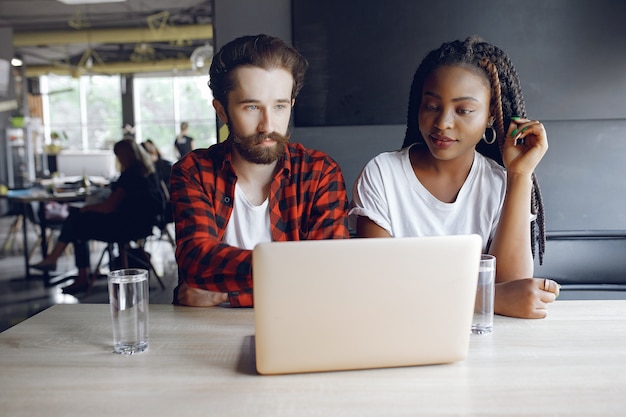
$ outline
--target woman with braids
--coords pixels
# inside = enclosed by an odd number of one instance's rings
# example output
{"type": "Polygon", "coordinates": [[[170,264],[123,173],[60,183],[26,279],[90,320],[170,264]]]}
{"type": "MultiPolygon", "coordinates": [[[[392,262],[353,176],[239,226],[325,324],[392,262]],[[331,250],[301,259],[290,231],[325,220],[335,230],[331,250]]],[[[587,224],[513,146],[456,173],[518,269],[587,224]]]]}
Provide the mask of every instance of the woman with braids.
{"type": "Polygon", "coordinates": [[[547,305],[558,296],[559,285],[552,280],[533,278],[533,256],[536,251],[542,260],[545,243],[543,206],[534,170],[548,148],[546,131],[540,122],[527,118],[524,101],[516,71],[506,53],[474,36],[465,40],[446,43],[428,54],[415,73],[410,93],[406,134],[402,150],[380,154],[367,164],[354,184],[353,203],[350,215],[359,237],[397,237],[478,233],[483,239],[483,252],[495,255],[497,259],[495,313],[503,315],[528,318],[545,318],[547,305]]]}

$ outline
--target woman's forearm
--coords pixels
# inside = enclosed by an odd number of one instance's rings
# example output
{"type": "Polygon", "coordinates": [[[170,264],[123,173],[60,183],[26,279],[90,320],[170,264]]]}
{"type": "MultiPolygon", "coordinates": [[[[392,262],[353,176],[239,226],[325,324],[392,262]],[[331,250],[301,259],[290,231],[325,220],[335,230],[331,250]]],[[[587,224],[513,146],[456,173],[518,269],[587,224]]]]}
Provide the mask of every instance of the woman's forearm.
{"type": "Polygon", "coordinates": [[[490,251],[496,257],[497,281],[502,282],[521,278],[532,277],[534,268],[531,245],[530,210],[530,203],[532,187],[532,180],[530,176],[513,174],[507,176],[507,190],[497,230],[490,251]]]}

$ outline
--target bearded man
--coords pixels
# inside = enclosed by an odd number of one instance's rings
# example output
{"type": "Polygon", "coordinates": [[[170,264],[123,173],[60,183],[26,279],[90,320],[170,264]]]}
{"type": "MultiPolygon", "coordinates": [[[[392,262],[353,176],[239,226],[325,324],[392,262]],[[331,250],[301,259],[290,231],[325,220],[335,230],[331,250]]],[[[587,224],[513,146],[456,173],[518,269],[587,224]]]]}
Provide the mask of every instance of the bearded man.
{"type": "Polygon", "coordinates": [[[174,292],[174,304],[202,307],[228,303],[232,306],[253,306],[252,250],[256,244],[264,242],[348,238],[348,203],[344,179],[339,166],[326,154],[289,141],[289,124],[296,97],[302,86],[308,63],[294,48],[277,38],[264,35],[240,37],[225,45],[213,58],[209,73],[214,107],[219,119],[229,127],[229,137],[223,142],[206,149],[194,150],[174,165],[170,182],[176,229],[176,256],[179,272],[179,283],[174,292]]]}

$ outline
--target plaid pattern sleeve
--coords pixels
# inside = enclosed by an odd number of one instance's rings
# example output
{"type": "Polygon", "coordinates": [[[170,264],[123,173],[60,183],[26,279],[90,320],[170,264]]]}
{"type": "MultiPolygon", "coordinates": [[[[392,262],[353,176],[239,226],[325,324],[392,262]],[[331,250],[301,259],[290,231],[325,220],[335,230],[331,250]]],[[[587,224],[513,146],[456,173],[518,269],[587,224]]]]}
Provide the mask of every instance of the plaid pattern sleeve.
{"type": "MultiPolygon", "coordinates": [[[[210,148],[193,151],[174,165],[170,185],[176,223],[176,255],[179,271],[179,282],[186,282],[189,286],[213,291],[229,293],[229,300],[232,306],[249,306],[253,305],[251,251],[237,248],[223,243],[222,239],[232,212],[236,177],[231,165],[228,143],[223,143],[210,148]]],[[[339,166],[324,153],[309,150],[298,144],[289,144],[282,165],[270,186],[269,206],[272,240],[278,241],[349,238],[347,214],[348,203],[344,180],[339,166]]]]}

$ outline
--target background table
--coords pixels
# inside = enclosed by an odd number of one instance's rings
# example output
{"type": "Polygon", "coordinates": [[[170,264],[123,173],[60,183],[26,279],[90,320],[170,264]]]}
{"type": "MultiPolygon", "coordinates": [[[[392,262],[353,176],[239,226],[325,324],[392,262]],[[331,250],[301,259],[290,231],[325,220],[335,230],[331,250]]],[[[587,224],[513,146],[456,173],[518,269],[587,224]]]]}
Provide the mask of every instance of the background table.
{"type": "Polygon", "coordinates": [[[558,301],[550,306],[549,317],[541,321],[496,317],[494,334],[471,337],[469,357],[461,362],[444,365],[260,377],[255,371],[253,309],[175,307],[170,305],[150,305],[150,350],[138,355],[120,356],[112,353],[109,305],[57,305],[0,334],[0,411],[5,416],[63,415],[68,416],[102,415],[173,416],[381,416],[385,415],[428,416],[625,416],[626,409],[626,301],[558,301]]]}
{"type": "MultiPolygon", "coordinates": [[[[22,222],[25,271],[25,276],[27,279],[31,277],[29,260],[30,252],[28,248],[28,222],[27,205],[34,202],[38,203],[38,215],[41,237],[41,249],[42,259],[48,254],[47,223],[45,212],[45,203],[50,202],[70,203],[79,202],[84,202],[89,194],[82,192],[49,193],[45,190],[37,188],[23,190],[9,190],[8,194],[1,196],[8,200],[22,205],[23,211],[23,224],[22,222]]],[[[50,279],[50,275],[48,271],[43,271],[42,276],[45,282],[49,283],[50,279]]]]}

